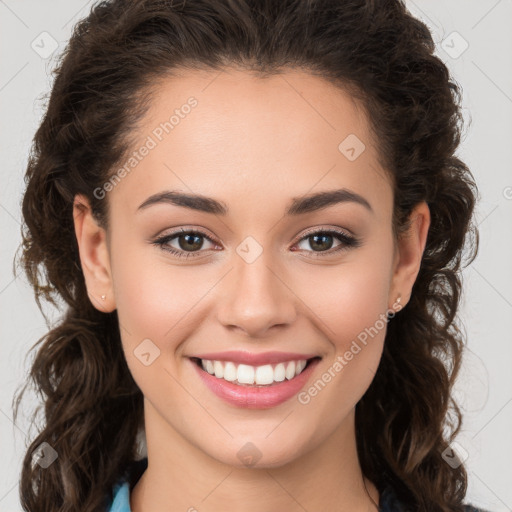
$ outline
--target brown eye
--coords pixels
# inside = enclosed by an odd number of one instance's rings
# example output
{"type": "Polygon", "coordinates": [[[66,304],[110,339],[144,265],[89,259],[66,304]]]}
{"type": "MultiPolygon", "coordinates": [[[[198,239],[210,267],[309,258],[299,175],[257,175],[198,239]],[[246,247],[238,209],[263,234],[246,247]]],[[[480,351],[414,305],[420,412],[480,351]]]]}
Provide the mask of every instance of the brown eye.
{"type": "Polygon", "coordinates": [[[195,252],[199,252],[202,248],[204,243],[204,239],[214,244],[213,240],[204,233],[196,230],[185,230],[181,229],[179,232],[171,233],[163,236],[155,240],[153,243],[162,249],[178,257],[193,257],[195,252]],[[177,242],[177,246],[171,246],[169,242],[177,242]]]}
{"type": "Polygon", "coordinates": [[[352,236],[341,231],[331,230],[323,230],[309,233],[301,239],[299,243],[307,243],[312,250],[304,249],[299,249],[315,253],[313,257],[322,257],[324,252],[328,256],[343,250],[347,250],[352,247],[356,247],[360,246],[360,241],[352,236]],[[333,246],[333,239],[337,239],[340,243],[332,250],[330,250],[333,246]]]}
{"type": "MultiPolygon", "coordinates": [[[[330,230],[320,230],[315,232],[311,232],[305,235],[298,243],[309,243],[310,249],[298,249],[306,252],[313,253],[313,257],[317,257],[328,256],[353,247],[359,247],[360,241],[352,236],[342,231],[330,230]],[[338,239],[339,243],[332,249],[334,239],[338,239]]],[[[180,231],[168,234],[158,238],[153,243],[173,255],[182,258],[195,257],[195,253],[200,253],[203,247],[205,239],[214,245],[216,244],[211,238],[202,231],[181,229],[180,231]],[[172,242],[178,245],[171,245],[172,242]]]]}
{"type": "Polygon", "coordinates": [[[186,250],[190,250],[195,251],[201,249],[203,243],[201,239],[201,236],[194,233],[185,233],[177,236],[178,243],[181,249],[186,250]]]}
{"type": "Polygon", "coordinates": [[[331,248],[333,244],[333,236],[329,234],[317,234],[315,235],[311,235],[307,238],[310,242],[310,246],[314,249],[321,250],[319,251],[327,250],[331,248]]]}

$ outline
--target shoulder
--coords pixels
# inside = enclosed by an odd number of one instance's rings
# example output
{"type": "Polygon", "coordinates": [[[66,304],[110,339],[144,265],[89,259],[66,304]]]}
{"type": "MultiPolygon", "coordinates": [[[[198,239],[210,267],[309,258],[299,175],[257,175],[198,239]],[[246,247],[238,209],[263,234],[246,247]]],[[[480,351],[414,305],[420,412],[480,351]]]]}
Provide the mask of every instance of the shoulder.
{"type": "Polygon", "coordinates": [[[388,484],[382,489],[380,493],[379,508],[379,512],[408,512],[405,506],[398,498],[392,486],[388,484]]]}
{"type": "MultiPolygon", "coordinates": [[[[148,463],[147,457],[140,460],[132,462],[123,475],[116,483],[113,488],[113,500],[109,508],[105,512],[131,512],[130,503],[130,492],[147,467],[148,463]]],[[[380,494],[379,512],[413,512],[406,505],[399,500],[392,486],[386,485],[380,494]]],[[[475,507],[467,503],[464,507],[464,512],[491,512],[486,510],[475,507]]]]}
{"type": "Polygon", "coordinates": [[[113,501],[111,505],[107,510],[107,512],[131,512],[130,505],[130,493],[129,482],[125,479],[120,481],[114,486],[113,493],[113,501]]]}
{"type": "MultiPolygon", "coordinates": [[[[409,507],[399,500],[392,486],[386,485],[382,491],[380,495],[379,512],[413,512],[409,507]]],[[[464,512],[491,512],[486,510],[474,507],[470,504],[464,504],[463,507],[464,512]]]]}
{"type": "Polygon", "coordinates": [[[113,487],[113,500],[105,512],[131,512],[130,503],[130,494],[131,490],[140,478],[147,467],[148,463],[147,457],[140,460],[134,461],[128,466],[123,474],[117,481],[113,487]]]}

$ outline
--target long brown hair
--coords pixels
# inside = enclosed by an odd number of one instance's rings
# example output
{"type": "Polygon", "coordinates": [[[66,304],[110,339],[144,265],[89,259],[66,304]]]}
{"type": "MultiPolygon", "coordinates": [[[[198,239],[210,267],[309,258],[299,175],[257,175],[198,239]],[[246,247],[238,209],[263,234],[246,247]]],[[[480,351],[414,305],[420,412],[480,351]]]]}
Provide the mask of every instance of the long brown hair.
{"type": "Polygon", "coordinates": [[[35,135],[26,172],[20,264],[32,284],[39,308],[43,299],[53,304],[65,301],[64,316],[32,348],[39,347],[23,390],[16,398],[14,418],[27,385],[32,382],[44,403],[44,424],[25,452],[19,489],[23,509],[31,512],[104,510],[112,496],[111,489],[128,464],[136,458],[136,437],[143,424],[143,395],[132,378],[123,354],[116,311],[106,314],[94,308],[87,295],[73,224],[73,199],[76,194],[87,195],[98,222],[107,227],[108,200],[99,199],[93,192],[105,183],[130,148],[130,135],[151,101],[151,84],[181,67],[216,70],[230,65],[262,74],[275,74],[289,68],[300,68],[336,84],[362,102],[383,167],[389,172],[394,192],[393,230],[397,238],[407,226],[407,217],[416,203],[427,201],[432,220],[421,266],[409,303],[388,325],[382,359],[374,380],[356,407],[357,446],[363,473],[381,489],[389,482],[403,501],[418,511],[461,511],[468,479],[463,464],[453,469],[441,456],[460,429],[462,415],[452,397],[452,387],[461,363],[464,339],[456,316],[461,292],[460,268],[473,260],[477,253],[478,233],[471,220],[478,191],[468,167],[453,154],[460,143],[463,121],[460,110],[460,90],[439,58],[427,26],[409,14],[402,0],[193,0],[178,2],[162,0],[113,0],[96,3],[87,17],[78,23],[54,73],[55,77],[45,115],[35,135]],[[34,463],[34,451],[45,441],[59,456],[47,469],[34,463]]]}

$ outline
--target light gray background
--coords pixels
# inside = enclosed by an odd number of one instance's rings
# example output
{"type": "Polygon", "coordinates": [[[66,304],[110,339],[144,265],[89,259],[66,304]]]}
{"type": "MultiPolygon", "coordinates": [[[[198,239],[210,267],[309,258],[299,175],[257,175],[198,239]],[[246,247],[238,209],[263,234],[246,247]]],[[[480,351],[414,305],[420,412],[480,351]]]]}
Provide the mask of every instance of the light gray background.
{"type": "MultiPolygon", "coordinates": [[[[466,462],[469,474],[468,501],[492,511],[512,511],[512,346],[510,333],[512,329],[512,178],[511,164],[512,86],[511,0],[450,0],[446,1],[408,0],[407,4],[412,13],[424,21],[433,32],[438,54],[448,65],[454,78],[462,87],[466,128],[459,155],[473,171],[479,185],[481,197],[477,210],[477,219],[481,234],[480,254],[472,266],[464,272],[465,291],[461,313],[469,341],[464,368],[457,385],[457,397],[463,402],[466,412],[465,421],[458,442],[468,454],[466,462]]],[[[20,241],[20,203],[30,142],[42,116],[42,97],[50,90],[52,70],[58,53],[64,48],[75,22],[87,14],[92,3],[81,0],[0,0],[0,135],[1,151],[0,224],[1,228],[0,259],[0,326],[1,332],[0,383],[0,512],[21,512],[18,496],[18,481],[21,461],[25,446],[33,436],[24,420],[30,412],[28,406],[35,397],[29,394],[24,406],[25,415],[14,425],[12,418],[11,402],[14,391],[27,375],[28,363],[24,359],[29,349],[47,329],[33,298],[32,290],[24,278],[13,279],[12,260],[20,241]],[[51,49],[49,37],[41,32],[48,32],[59,45],[53,55],[41,57],[32,47],[34,40],[40,51],[51,49]]]]}

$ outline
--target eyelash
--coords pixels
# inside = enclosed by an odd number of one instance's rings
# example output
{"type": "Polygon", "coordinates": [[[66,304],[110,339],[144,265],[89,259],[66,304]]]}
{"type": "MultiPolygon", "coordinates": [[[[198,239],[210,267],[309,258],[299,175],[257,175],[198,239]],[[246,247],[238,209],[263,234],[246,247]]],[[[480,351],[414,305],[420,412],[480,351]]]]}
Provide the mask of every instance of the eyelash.
{"type": "MultiPolygon", "coordinates": [[[[325,251],[306,251],[315,253],[314,258],[321,258],[325,255],[329,255],[353,248],[359,247],[361,244],[360,240],[342,231],[331,229],[327,230],[319,230],[307,232],[295,245],[305,240],[314,235],[323,234],[334,235],[342,243],[333,249],[325,251]]],[[[167,247],[166,244],[181,234],[194,234],[199,235],[205,238],[209,241],[215,244],[216,242],[200,230],[191,229],[187,230],[182,229],[165,235],[154,240],[152,243],[157,246],[162,250],[166,251],[179,258],[184,258],[197,257],[194,255],[202,250],[189,252],[167,247]]]]}

